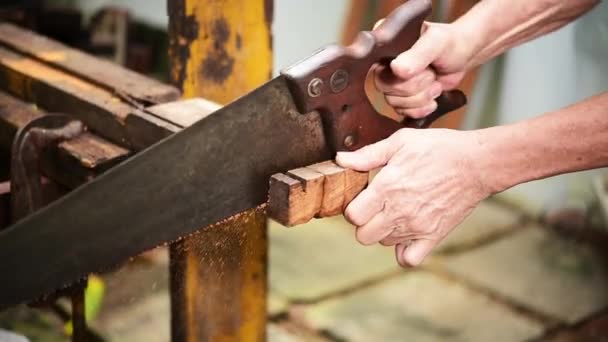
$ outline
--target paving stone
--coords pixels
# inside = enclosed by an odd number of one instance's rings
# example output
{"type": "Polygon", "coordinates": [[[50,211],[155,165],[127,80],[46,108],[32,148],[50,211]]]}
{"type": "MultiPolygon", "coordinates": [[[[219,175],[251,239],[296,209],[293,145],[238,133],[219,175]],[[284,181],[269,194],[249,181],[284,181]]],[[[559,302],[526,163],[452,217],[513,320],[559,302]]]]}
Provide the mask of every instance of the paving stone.
{"type": "Polygon", "coordinates": [[[340,217],[334,217],[315,221],[292,228],[286,228],[272,221],[270,225],[270,290],[289,299],[309,300],[351,287],[365,281],[399,270],[394,258],[394,252],[392,248],[387,248],[379,245],[366,247],[359,244],[355,240],[353,228],[340,217]]]}
{"type": "Polygon", "coordinates": [[[70,340],[64,333],[64,326],[62,321],[55,315],[45,310],[33,309],[26,305],[20,305],[0,311],[0,342],[17,342],[18,340],[8,339],[8,334],[15,334],[24,336],[28,341],[61,342],[70,340]]]}
{"type": "Polygon", "coordinates": [[[545,210],[543,201],[532,200],[528,194],[528,193],[521,193],[520,188],[523,186],[528,186],[525,184],[532,184],[530,183],[522,184],[503,192],[494,195],[494,199],[495,199],[499,202],[501,202],[518,209],[519,210],[526,215],[533,218],[537,218],[541,217],[545,210]]]}
{"type": "Polygon", "coordinates": [[[288,301],[284,298],[280,296],[279,296],[271,291],[271,293],[268,297],[267,305],[267,309],[268,315],[273,316],[275,316],[285,312],[288,306],[288,301]]]}
{"type": "Polygon", "coordinates": [[[109,341],[115,342],[128,341],[165,342],[170,341],[170,300],[168,294],[161,293],[157,293],[148,296],[144,299],[133,304],[113,311],[111,319],[95,324],[109,341]]]}
{"type": "Polygon", "coordinates": [[[608,273],[605,268],[605,260],[586,246],[562,239],[550,231],[536,226],[532,226],[507,238],[463,254],[447,258],[444,265],[448,270],[456,275],[470,280],[538,311],[569,322],[575,322],[608,305],[608,273]]]}
{"type": "Polygon", "coordinates": [[[539,339],[539,341],[548,342],[572,342],[581,341],[608,342],[608,314],[604,313],[598,317],[594,317],[588,321],[584,322],[573,327],[564,327],[554,332],[549,336],[539,339]]]}
{"type": "Polygon", "coordinates": [[[514,228],[517,224],[521,217],[521,214],[515,211],[490,200],[486,200],[479,205],[437,248],[434,252],[444,252],[467,247],[474,243],[507,231],[514,228]]]}
{"type": "Polygon", "coordinates": [[[407,274],[382,282],[378,285],[357,291],[341,298],[335,298],[310,306],[302,311],[302,320],[313,327],[329,331],[334,336],[351,341],[503,341],[519,341],[536,336],[542,332],[542,327],[537,323],[526,319],[503,306],[459,284],[445,280],[427,272],[420,271],[407,274]]]}
{"type": "Polygon", "coordinates": [[[316,336],[309,332],[305,332],[301,330],[297,330],[293,331],[293,328],[291,331],[282,326],[275,324],[269,324],[267,327],[267,340],[271,342],[299,342],[303,341],[312,342],[326,342],[327,340],[323,338],[316,336]]]}

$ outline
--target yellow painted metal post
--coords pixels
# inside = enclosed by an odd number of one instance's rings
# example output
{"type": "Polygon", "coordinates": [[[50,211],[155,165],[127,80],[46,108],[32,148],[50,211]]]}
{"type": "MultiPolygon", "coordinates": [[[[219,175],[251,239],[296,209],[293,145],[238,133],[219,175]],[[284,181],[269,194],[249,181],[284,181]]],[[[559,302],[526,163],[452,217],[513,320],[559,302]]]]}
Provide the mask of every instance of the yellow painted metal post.
{"type": "MultiPolygon", "coordinates": [[[[265,341],[267,277],[267,237],[265,212],[254,209],[216,226],[171,245],[172,338],[174,342],[189,341],[265,341]]],[[[169,0],[168,5],[172,81],[182,89],[184,98],[202,97],[225,105],[271,78],[272,64],[272,48],[271,25],[273,13],[273,0],[169,0]]]]}

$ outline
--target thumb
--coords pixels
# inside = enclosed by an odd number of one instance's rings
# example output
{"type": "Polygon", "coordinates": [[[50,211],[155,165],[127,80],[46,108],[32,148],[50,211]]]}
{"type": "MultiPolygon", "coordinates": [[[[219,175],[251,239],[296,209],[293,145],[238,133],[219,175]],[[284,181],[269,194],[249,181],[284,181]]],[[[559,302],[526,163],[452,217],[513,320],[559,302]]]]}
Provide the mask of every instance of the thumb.
{"type": "Polygon", "coordinates": [[[417,240],[413,240],[408,244],[398,244],[396,247],[396,255],[398,263],[403,267],[413,267],[418,266],[437,244],[439,242],[435,240],[425,239],[421,239],[417,240]]]}
{"type": "Polygon", "coordinates": [[[392,141],[391,137],[388,138],[367,146],[363,147],[358,150],[351,152],[338,152],[336,158],[336,162],[339,166],[360,171],[368,171],[386,165],[397,149],[397,144],[392,141]]]}
{"type": "Polygon", "coordinates": [[[446,43],[446,38],[441,29],[429,25],[428,28],[410,49],[402,53],[393,60],[390,65],[392,70],[395,75],[403,79],[408,79],[416,75],[424,70],[436,60],[444,52],[446,43]]]}

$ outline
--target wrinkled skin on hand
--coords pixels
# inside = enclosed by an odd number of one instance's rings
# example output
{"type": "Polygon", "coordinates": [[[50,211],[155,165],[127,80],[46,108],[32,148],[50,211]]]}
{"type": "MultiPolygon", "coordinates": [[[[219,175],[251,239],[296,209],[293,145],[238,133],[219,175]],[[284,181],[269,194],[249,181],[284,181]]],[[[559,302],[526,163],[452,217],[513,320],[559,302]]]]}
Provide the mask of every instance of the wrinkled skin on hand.
{"type": "Polygon", "coordinates": [[[403,128],[388,138],[354,152],[344,152],[338,153],[336,160],[339,165],[361,171],[369,171],[379,167],[383,167],[366,189],[357,196],[347,207],[345,213],[346,219],[357,227],[355,236],[359,242],[365,245],[371,245],[379,242],[384,245],[396,245],[397,260],[401,266],[414,266],[419,264],[431,250],[471,212],[480,201],[490,195],[490,191],[485,187],[474,166],[470,152],[478,148],[478,144],[475,131],[459,131],[443,129],[421,130],[403,128]]]}
{"type": "Polygon", "coordinates": [[[420,39],[409,50],[404,52],[392,61],[389,67],[378,65],[373,67],[376,88],[385,95],[386,102],[393,107],[398,114],[414,118],[422,118],[431,113],[437,108],[436,98],[444,91],[456,88],[464,76],[467,65],[473,53],[472,47],[464,40],[463,36],[450,24],[431,23],[425,22],[420,39]]]}

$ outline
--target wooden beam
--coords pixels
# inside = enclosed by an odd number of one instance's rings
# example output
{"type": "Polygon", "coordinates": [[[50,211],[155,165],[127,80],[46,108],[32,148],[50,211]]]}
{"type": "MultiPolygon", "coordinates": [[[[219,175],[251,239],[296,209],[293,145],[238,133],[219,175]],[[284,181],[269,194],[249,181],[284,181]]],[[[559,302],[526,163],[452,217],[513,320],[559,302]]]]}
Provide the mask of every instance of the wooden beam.
{"type": "Polygon", "coordinates": [[[270,180],[268,206],[267,210],[270,217],[285,226],[289,227],[305,223],[316,217],[327,217],[341,214],[354,197],[362,191],[368,183],[369,174],[349,169],[345,169],[337,165],[332,161],[325,162],[273,175],[270,180]]]}
{"type": "Polygon", "coordinates": [[[0,23],[0,44],[24,55],[42,62],[111,91],[115,91],[148,104],[157,104],[177,100],[180,96],[178,89],[174,87],[144,76],[111,62],[92,56],[48,38],[8,23],[0,23]]]}
{"type": "Polygon", "coordinates": [[[45,64],[5,48],[0,47],[0,88],[26,101],[31,102],[49,112],[59,112],[71,115],[82,121],[92,130],[113,142],[124,147],[129,147],[131,143],[124,124],[126,117],[136,108],[122,99],[120,96],[77,77],[51,67],[45,64]]]}
{"type": "MultiPolygon", "coordinates": [[[[85,132],[77,138],[62,142],[58,146],[57,150],[42,161],[43,172],[50,178],[68,187],[74,188],[128,157],[130,151],[108,141],[89,132],[85,132]]],[[[45,114],[33,105],[23,102],[12,96],[0,91],[0,149],[10,152],[13,138],[17,131],[30,121],[45,114]]]]}

